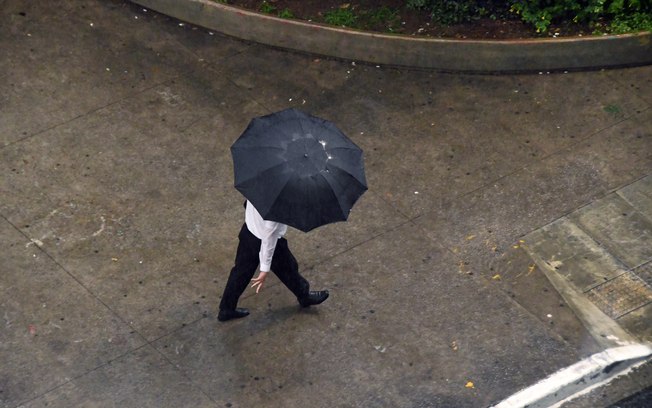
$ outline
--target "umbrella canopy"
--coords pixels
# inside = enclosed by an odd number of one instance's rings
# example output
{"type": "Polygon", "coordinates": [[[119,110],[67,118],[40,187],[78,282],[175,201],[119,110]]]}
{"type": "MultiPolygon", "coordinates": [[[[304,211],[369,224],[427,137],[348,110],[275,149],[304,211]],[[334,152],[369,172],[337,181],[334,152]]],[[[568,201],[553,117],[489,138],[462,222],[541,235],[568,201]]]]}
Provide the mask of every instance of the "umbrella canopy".
{"type": "Polygon", "coordinates": [[[253,119],[247,128],[231,147],[234,164],[235,186],[256,208],[264,219],[289,225],[306,232],[325,224],[346,220],[353,205],[367,188],[363,162],[363,152],[332,123],[296,109],[289,109],[253,119]]]}

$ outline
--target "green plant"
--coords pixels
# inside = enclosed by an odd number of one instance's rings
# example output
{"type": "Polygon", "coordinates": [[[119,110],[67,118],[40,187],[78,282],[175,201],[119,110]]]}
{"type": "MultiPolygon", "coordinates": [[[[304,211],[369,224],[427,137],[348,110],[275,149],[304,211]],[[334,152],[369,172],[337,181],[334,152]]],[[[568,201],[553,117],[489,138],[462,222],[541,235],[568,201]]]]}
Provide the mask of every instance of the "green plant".
{"type": "Polygon", "coordinates": [[[275,13],[276,9],[276,7],[266,1],[263,1],[260,6],[259,9],[262,13],[271,14],[275,13]]]}
{"type": "Polygon", "coordinates": [[[278,13],[278,17],[283,18],[290,19],[295,18],[295,17],[291,10],[287,8],[284,9],[278,13]]]}
{"type": "Polygon", "coordinates": [[[294,14],[292,12],[288,7],[278,12],[276,7],[267,1],[263,1],[259,7],[259,11],[266,14],[275,14],[279,17],[288,19],[295,18],[294,14]]]}
{"type": "Polygon", "coordinates": [[[384,24],[391,23],[397,21],[398,17],[398,11],[385,6],[380,7],[380,8],[373,10],[368,13],[370,23],[375,25],[380,24],[384,24]]]}
{"type": "Polygon", "coordinates": [[[609,26],[610,32],[616,34],[620,34],[639,31],[652,31],[652,14],[638,12],[628,15],[621,14],[616,16],[609,26]]]}
{"type": "Polygon", "coordinates": [[[407,0],[406,3],[407,7],[415,9],[422,9],[427,7],[430,2],[430,0],[407,0]]]}
{"type": "Polygon", "coordinates": [[[538,32],[546,32],[553,22],[568,21],[575,23],[583,23],[596,26],[601,30],[601,22],[606,19],[615,22],[614,28],[619,30],[632,29],[644,29],[649,26],[648,22],[652,15],[652,3],[648,0],[521,0],[512,0],[510,10],[519,16],[524,21],[533,25],[538,32]]]}
{"type": "Polygon", "coordinates": [[[457,24],[467,22],[484,17],[495,19],[508,15],[509,8],[506,1],[482,0],[462,0],[458,1],[450,0],[407,0],[406,4],[409,8],[418,9],[424,9],[429,11],[433,20],[438,23],[446,25],[457,24]]]}
{"type": "Polygon", "coordinates": [[[551,24],[564,23],[582,24],[591,27],[596,34],[607,32],[620,33],[648,30],[652,30],[652,0],[509,0],[505,1],[483,0],[406,0],[406,5],[411,8],[428,10],[435,22],[447,25],[462,23],[485,17],[493,19],[508,18],[510,14],[533,26],[540,34],[548,31],[551,24]]]}
{"type": "Polygon", "coordinates": [[[338,8],[324,13],[324,21],[328,24],[339,26],[356,27],[357,17],[352,10],[348,8],[338,8]]]}

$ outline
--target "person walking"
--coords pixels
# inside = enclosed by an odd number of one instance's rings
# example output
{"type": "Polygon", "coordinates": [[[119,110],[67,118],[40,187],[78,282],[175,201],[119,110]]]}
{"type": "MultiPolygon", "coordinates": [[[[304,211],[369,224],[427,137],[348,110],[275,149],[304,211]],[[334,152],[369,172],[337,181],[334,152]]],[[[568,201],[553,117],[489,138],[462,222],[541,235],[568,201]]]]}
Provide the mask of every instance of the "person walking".
{"type": "Polygon", "coordinates": [[[249,310],[245,308],[237,308],[237,302],[249,284],[259,293],[263,286],[269,272],[273,271],[284,285],[294,294],[302,308],[320,304],[328,298],[329,294],[328,290],[316,291],[309,291],[309,282],[298,272],[298,263],[288,247],[287,239],[283,238],[287,230],[287,225],[277,222],[264,220],[251,202],[245,201],[245,221],[239,233],[239,243],[236,254],[234,266],[231,271],[222,296],[217,319],[222,322],[243,317],[249,315],[249,310]],[[260,271],[257,277],[253,278],[258,267],[260,271]]]}
{"type": "Polygon", "coordinates": [[[252,119],[248,126],[231,147],[234,166],[234,186],[245,198],[245,222],[241,229],[235,263],[227,281],[220,305],[219,322],[248,316],[249,310],[237,307],[238,300],[249,283],[259,293],[270,271],[274,272],[285,286],[294,294],[302,307],[320,304],[329,297],[328,291],[309,291],[309,282],[299,274],[297,262],[290,250],[284,236],[289,226],[307,232],[326,224],[347,220],[354,204],[367,189],[362,150],[339,130],[333,123],[290,107],[282,111],[252,119]],[[259,266],[260,272],[257,277],[253,278],[259,266]]]}

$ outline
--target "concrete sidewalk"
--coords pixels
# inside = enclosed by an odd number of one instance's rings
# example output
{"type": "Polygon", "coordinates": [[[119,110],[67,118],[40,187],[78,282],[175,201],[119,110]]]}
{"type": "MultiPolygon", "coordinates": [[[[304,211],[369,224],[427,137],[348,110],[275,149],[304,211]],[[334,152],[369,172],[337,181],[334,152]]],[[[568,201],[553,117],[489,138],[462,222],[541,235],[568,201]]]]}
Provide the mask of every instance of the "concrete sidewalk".
{"type": "Polygon", "coordinates": [[[29,2],[7,0],[0,11],[0,298],[0,407],[144,406],[269,407],[486,407],[602,348],[547,279],[520,242],[525,236],[652,174],[652,67],[560,75],[467,76],[392,69],[293,54],[227,38],[117,0],[29,2]],[[252,117],[294,106],[336,122],[364,151],[370,189],[355,207],[349,222],[327,226],[306,234],[290,231],[288,240],[313,288],[329,288],[332,297],[321,306],[302,311],[276,278],[259,296],[248,292],[240,303],[253,311],[246,319],[222,324],[215,320],[219,298],[232,262],[243,217],[240,194],[233,188],[229,148],[252,117]]]}

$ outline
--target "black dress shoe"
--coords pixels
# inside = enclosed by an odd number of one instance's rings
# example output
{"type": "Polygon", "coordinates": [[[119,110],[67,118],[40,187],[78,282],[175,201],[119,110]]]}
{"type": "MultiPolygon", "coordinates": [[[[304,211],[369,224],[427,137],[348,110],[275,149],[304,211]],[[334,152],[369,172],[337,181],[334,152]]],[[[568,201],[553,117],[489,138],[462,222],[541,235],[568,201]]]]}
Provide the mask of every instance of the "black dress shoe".
{"type": "Polygon", "coordinates": [[[217,319],[222,322],[234,319],[245,317],[249,315],[249,310],[245,308],[237,308],[234,310],[220,310],[217,319]]]}
{"type": "Polygon", "coordinates": [[[312,305],[317,305],[325,301],[329,296],[329,292],[326,290],[322,291],[310,291],[307,296],[299,300],[300,305],[303,307],[308,307],[312,305]]]}

